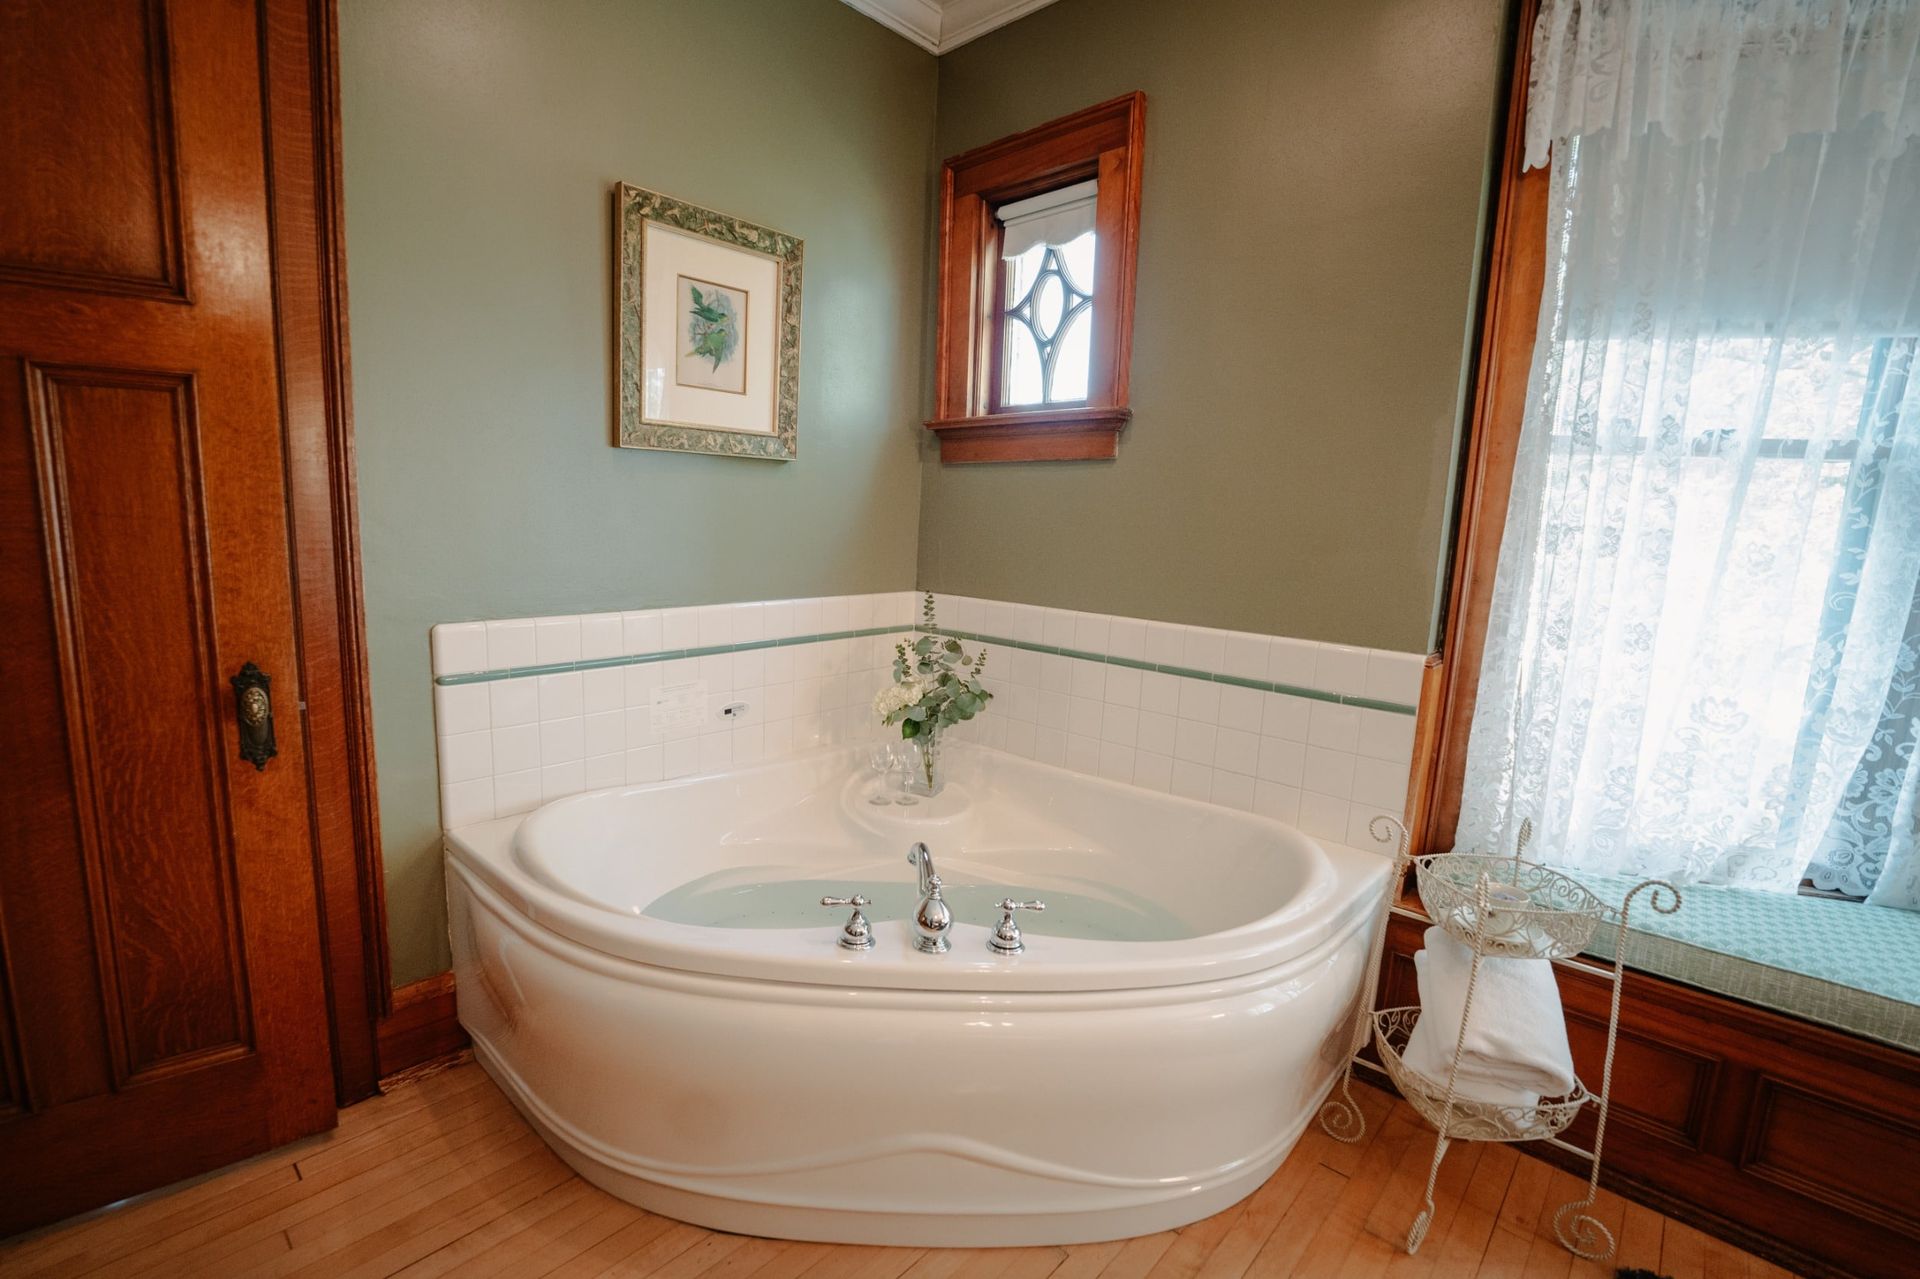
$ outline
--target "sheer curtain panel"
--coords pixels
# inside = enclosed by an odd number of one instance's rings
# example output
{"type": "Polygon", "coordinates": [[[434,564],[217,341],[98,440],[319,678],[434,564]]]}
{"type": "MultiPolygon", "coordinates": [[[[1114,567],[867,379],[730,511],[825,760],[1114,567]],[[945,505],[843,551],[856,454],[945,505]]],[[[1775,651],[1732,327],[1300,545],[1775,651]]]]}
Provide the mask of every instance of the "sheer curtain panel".
{"type": "Polygon", "coordinates": [[[1540,855],[1572,867],[1793,890],[1805,879],[1887,905],[1920,908],[1920,857],[1915,846],[1920,720],[1920,379],[1914,366],[1920,306],[1920,0],[1545,0],[1536,28],[1526,140],[1529,165],[1552,165],[1547,280],[1469,750],[1459,846],[1510,850],[1521,819],[1532,818],[1540,855]]]}

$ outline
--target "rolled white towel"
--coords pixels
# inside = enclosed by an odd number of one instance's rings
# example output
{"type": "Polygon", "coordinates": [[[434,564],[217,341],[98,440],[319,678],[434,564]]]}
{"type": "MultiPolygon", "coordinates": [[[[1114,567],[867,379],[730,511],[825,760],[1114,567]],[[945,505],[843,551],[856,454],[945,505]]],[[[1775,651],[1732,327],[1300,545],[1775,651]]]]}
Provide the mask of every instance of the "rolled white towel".
{"type": "MultiPolygon", "coordinates": [[[[1482,959],[1472,1013],[1463,1042],[1456,1089],[1462,1097],[1508,1105],[1535,1105],[1542,1096],[1557,1097],[1572,1090],[1575,1079],[1558,990],[1548,960],[1490,957],[1482,959]]],[[[1415,955],[1421,1013],[1401,1058],[1411,1070],[1444,1084],[1459,1033],[1472,959],[1471,951],[1437,925],[1426,930],[1423,950],[1415,955]]]]}

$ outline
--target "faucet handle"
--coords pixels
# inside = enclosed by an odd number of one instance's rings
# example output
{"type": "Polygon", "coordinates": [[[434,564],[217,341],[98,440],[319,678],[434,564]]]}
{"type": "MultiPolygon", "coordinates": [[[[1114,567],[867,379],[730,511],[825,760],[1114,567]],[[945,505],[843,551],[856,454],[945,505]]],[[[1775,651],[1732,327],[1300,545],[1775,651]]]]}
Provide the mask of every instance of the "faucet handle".
{"type": "Polygon", "coordinates": [[[1040,900],[1020,901],[1009,897],[997,904],[1004,915],[989,936],[988,943],[990,950],[998,954],[1011,955],[1021,953],[1025,948],[1019,927],[1015,923],[1014,912],[1021,909],[1044,911],[1047,905],[1040,900]]]}
{"type": "Polygon", "coordinates": [[[853,907],[852,913],[841,932],[837,942],[841,947],[852,950],[871,950],[875,943],[871,928],[861,909],[871,904],[869,898],[863,895],[855,894],[850,896],[823,896],[819,903],[824,907],[853,907]]]}

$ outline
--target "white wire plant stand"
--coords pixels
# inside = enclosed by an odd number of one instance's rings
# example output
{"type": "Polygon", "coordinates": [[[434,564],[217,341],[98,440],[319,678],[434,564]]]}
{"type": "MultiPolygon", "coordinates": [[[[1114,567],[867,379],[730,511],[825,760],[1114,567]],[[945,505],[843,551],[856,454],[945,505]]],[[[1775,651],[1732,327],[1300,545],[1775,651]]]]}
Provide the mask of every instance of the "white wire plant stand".
{"type": "Polygon", "coordinates": [[[1636,899],[1644,892],[1653,911],[1668,915],[1680,909],[1680,891],[1665,880],[1649,879],[1636,884],[1615,908],[1568,876],[1524,858],[1532,826],[1524,822],[1513,856],[1459,853],[1410,857],[1408,834],[1399,820],[1377,816],[1369,828],[1376,838],[1395,840],[1394,866],[1374,933],[1367,971],[1369,984],[1379,973],[1388,921],[1393,914],[1422,918],[1397,903],[1408,868],[1414,869],[1426,920],[1443,928],[1473,952],[1459,1033],[1445,1079],[1435,1079],[1409,1068],[1402,1056],[1421,1011],[1417,1006],[1372,1010],[1365,986],[1356,1013],[1349,1059],[1335,1095],[1321,1108],[1320,1123],[1330,1137],[1352,1143],[1366,1135],[1366,1119],[1350,1093],[1354,1065],[1383,1071],[1410,1105],[1435,1129],[1436,1139],[1420,1211],[1407,1233],[1406,1252],[1417,1253],[1435,1216],[1435,1187],[1441,1165],[1453,1141],[1546,1142],[1589,1161],[1585,1196],[1560,1206],[1554,1217],[1555,1236],[1574,1256],[1597,1261],[1612,1257],[1616,1244],[1611,1231],[1594,1216],[1607,1125],[1621,1002],[1628,921],[1636,899]],[[1611,982],[1603,1072],[1597,1096],[1577,1080],[1569,1093],[1530,1105],[1503,1105],[1461,1097],[1458,1088],[1459,1064],[1482,961],[1488,957],[1543,959],[1611,982]],[[1589,1151],[1559,1137],[1590,1102],[1597,1107],[1593,1147],[1589,1151]],[[1601,927],[1614,929],[1612,964],[1607,967],[1579,958],[1601,927]],[[1381,1061],[1378,1067],[1358,1054],[1371,1039],[1381,1061]]]}

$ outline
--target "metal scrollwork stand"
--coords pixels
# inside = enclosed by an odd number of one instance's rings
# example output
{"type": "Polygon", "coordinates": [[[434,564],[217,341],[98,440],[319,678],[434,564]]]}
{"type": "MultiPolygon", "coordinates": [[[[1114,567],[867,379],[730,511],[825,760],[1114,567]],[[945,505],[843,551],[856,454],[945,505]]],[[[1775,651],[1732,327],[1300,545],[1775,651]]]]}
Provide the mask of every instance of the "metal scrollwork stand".
{"type": "Polygon", "coordinates": [[[1395,913],[1422,918],[1396,902],[1408,868],[1415,870],[1425,916],[1469,948],[1472,957],[1459,1034],[1444,1082],[1408,1068],[1401,1056],[1421,1012],[1418,1007],[1372,1010],[1364,989],[1356,1010],[1349,1060],[1335,1095],[1321,1108],[1320,1123],[1330,1137],[1352,1143],[1365,1135],[1366,1121],[1349,1088],[1355,1064],[1384,1071],[1407,1101],[1436,1129],[1436,1140],[1421,1209],[1408,1233],[1406,1251],[1416,1253],[1433,1221],[1438,1172],[1452,1141],[1546,1141],[1590,1161],[1586,1196],[1561,1206],[1553,1218],[1556,1237],[1575,1256],[1603,1261],[1615,1251],[1613,1234],[1590,1211],[1596,1199],[1608,1119],[1623,982],[1626,933],[1635,899],[1645,892],[1654,911],[1669,915],[1680,908],[1680,891],[1664,880],[1645,880],[1632,887],[1616,909],[1567,876],[1524,858],[1532,824],[1524,822],[1513,857],[1458,853],[1411,857],[1405,826],[1390,817],[1376,817],[1369,828],[1377,839],[1393,838],[1397,852],[1369,954],[1368,976],[1379,973],[1388,920],[1395,913]],[[1595,1096],[1577,1081],[1570,1093],[1529,1106],[1476,1101],[1458,1095],[1457,1082],[1467,1020],[1471,1017],[1481,963],[1487,957],[1545,959],[1612,982],[1600,1092],[1595,1096]],[[1558,1137],[1589,1101],[1598,1104],[1593,1150],[1589,1152],[1558,1137]],[[1578,958],[1603,923],[1615,929],[1610,969],[1578,958]],[[1371,1037],[1379,1055],[1379,1066],[1357,1055],[1371,1037]]]}

